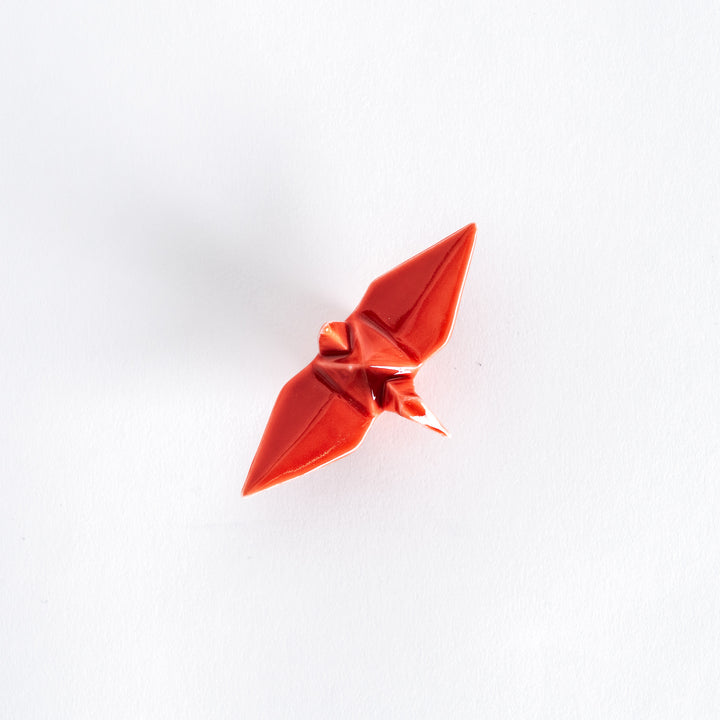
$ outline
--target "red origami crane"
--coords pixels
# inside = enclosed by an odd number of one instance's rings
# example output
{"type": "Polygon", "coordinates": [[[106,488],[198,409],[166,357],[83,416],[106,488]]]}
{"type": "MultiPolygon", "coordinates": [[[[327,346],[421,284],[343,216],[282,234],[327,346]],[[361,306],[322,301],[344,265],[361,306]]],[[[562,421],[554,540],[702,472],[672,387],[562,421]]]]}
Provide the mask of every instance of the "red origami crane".
{"type": "Polygon", "coordinates": [[[243,489],[243,495],[254,493],[322,466],[349,453],[358,447],[376,417],[387,409],[445,435],[444,428],[415,392],[413,379],[423,362],[446,343],[451,332],[473,248],[476,227],[470,224],[378,278],[371,284],[360,303],[345,322],[329,322],[320,330],[319,355],[285,385],[278,396],[243,489]]]}

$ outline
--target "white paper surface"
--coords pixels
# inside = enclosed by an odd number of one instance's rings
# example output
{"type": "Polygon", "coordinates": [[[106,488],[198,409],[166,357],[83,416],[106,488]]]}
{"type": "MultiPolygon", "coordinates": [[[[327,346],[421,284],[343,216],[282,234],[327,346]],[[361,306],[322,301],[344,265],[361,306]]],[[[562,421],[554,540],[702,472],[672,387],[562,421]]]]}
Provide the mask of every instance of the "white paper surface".
{"type": "Polygon", "coordinates": [[[720,13],[712,2],[509,3],[27,2],[5,0],[0,9],[0,398],[0,717],[16,718],[718,718],[720,704],[720,13]],[[243,499],[241,486],[278,390],[315,352],[320,325],[347,316],[373,278],[471,221],[478,223],[477,244],[453,338],[418,374],[418,390],[453,435],[449,441],[395,416],[382,416],[357,453],[308,476],[243,499]]]}

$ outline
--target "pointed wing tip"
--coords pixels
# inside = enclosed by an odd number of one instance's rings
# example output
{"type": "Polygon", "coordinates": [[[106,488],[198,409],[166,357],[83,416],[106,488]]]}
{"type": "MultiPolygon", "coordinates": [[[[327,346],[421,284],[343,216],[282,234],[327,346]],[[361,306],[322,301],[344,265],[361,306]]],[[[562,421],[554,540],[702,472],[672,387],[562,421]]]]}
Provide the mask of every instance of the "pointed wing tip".
{"type": "Polygon", "coordinates": [[[242,495],[243,497],[255,494],[272,486],[284,481],[292,478],[269,475],[264,477],[254,477],[248,476],[242,490],[242,495]]]}
{"type": "Polygon", "coordinates": [[[242,497],[248,496],[260,491],[262,489],[255,485],[251,484],[247,479],[242,489],[242,497]]]}
{"type": "Polygon", "coordinates": [[[256,469],[251,466],[244,484],[242,491],[242,496],[248,496],[260,492],[269,488],[300,476],[305,473],[302,470],[292,471],[285,469],[279,469],[274,465],[268,468],[256,469]]]}
{"type": "Polygon", "coordinates": [[[476,223],[472,222],[459,230],[451,236],[456,242],[463,242],[473,247],[477,229],[476,223]]]}
{"type": "Polygon", "coordinates": [[[242,489],[242,495],[243,497],[251,495],[257,493],[266,487],[257,481],[253,481],[248,477],[242,489]]]}
{"type": "Polygon", "coordinates": [[[300,473],[284,472],[273,465],[266,467],[259,466],[254,461],[249,470],[244,484],[242,490],[242,496],[249,496],[257,493],[295,477],[300,473]]]}
{"type": "MultiPolygon", "coordinates": [[[[468,256],[472,251],[477,231],[476,223],[471,222],[435,243],[435,245],[431,246],[419,254],[421,256],[428,252],[430,252],[435,248],[443,246],[449,248],[451,247],[456,248],[463,247],[463,255],[468,256]]],[[[411,258],[409,262],[414,259],[411,258]]]]}

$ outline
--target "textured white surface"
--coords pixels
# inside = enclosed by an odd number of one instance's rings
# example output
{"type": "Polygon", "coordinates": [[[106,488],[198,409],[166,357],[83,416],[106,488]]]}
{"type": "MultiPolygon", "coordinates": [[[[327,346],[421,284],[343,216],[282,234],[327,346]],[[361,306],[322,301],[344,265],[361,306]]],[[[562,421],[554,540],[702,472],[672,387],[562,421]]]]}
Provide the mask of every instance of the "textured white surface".
{"type": "Polygon", "coordinates": [[[715,2],[394,3],[163,2],[4,2],[0,8],[0,438],[0,716],[8,718],[718,718],[720,703],[720,14],[715,2]],[[419,373],[418,389],[453,435],[449,441],[397,417],[381,417],[359,452],[308,476],[243,500],[240,487],[280,385],[312,357],[320,324],[346,316],[375,276],[472,220],[478,223],[477,245],[453,338],[419,373]]]}

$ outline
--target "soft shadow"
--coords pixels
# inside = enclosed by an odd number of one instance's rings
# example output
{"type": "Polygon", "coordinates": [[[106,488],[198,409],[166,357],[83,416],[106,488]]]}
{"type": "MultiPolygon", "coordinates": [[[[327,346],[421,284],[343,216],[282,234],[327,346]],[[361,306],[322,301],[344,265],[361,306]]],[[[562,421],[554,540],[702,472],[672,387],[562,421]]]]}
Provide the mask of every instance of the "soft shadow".
{"type": "Polygon", "coordinates": [[[343,308],[338,300],[324,296],[315,289],[312,266],[313,248],[293,230],[293,218],[270,207],[239,218],[224,227],[205,218],[192,217],[185,209],[162,207],[155,203],[134,209],[126,224],[121,252],[124,269],[132,279],[131,284],[145,302],[135,304],[134,319],[139,323],[135,336],[152,355],[179,352],[229,354],[233,360],[242,360],[243,352],[249,350],[255,360],[278,352],[289,353],[303,364],[315,353],[316,333],[323,321],[345,317],[350,308],[343,308]]]}

